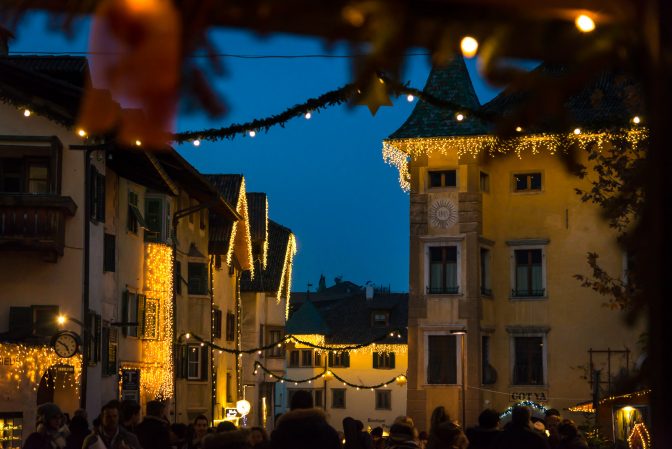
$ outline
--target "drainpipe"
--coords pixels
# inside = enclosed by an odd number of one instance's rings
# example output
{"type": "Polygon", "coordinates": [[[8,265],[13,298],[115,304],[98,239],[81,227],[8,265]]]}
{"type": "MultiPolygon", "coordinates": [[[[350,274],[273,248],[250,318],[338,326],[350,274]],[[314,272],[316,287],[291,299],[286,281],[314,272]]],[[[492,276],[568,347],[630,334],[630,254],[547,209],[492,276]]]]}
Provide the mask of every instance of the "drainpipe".
{"type": "MultiPolygon", "coordinates": [[[[86,324],[90,303],[90,296],[89,292],[90,276],[90,203],[91,199],[90,192],[91,179],[90,172],[90,158],[93,148],[86,148],[84,155],[84,172],[85,176],[84,195],[84,215],[83,219],[84,227],[84,250],[82,296],[82,321],[86,324]]],[[[82,340],[82,364],[81,375],[80,408],[86,409],[87,397],[88,373],[88,354],[91,344],[90,340],[94,334],[90,332],[88,338],[86,335],[82,340]]],[[[86,331],[86,326],[82,329],[86,331]]]]}

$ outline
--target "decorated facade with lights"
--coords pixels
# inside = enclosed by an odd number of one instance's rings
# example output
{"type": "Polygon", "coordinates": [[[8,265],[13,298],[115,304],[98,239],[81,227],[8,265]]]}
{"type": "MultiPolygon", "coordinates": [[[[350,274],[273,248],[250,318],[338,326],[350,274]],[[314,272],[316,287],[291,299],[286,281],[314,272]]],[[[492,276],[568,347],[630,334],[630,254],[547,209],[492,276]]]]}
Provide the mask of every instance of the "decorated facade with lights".
{"type": "MultiPolygon", "coordinates": [[[[601,219],[599,207],[582,201],[575,188],[590,189],[591,163],[590,152],[612,149],[615,142],[643,149],[648,137],[634,85],[627,77],[606,74],[571,97],[566,106],[567,117],[551,119],[544,116],[517,120],[516,107],[524,93],[507,90],[485,105],[479,103],[462,59],[458,56],[446,66],[431,71],[424,93],[458,104],[456,108],[438,108],[422,100],[402,126],[383,142],[383,158],[398,169],[401,188],[410,192],[410,300],[408,412],[422,429],[427,426],[431,412],[437,405],[448,405],[447,413],[473,426],[481,409],[488,407],[502,410],[523,400],[560,409],[591,397],[591,388],[575,368],[602,369],[602,379],[635,369],[632,362],[641,350],[637,343],[638,330],[624,327],[619,313],[602,308],[603,298],[578,282],[573,275],[590,273],[586,253],[597,252],[606,269],[619,275],[627,259],[615,241],[616,233],[601,219]],[[571,172],[581,163],[589,176],[583,180],[571,172]],[[600,355],[589,365],[589,349],[600,355]],[[565,129],[551,127],[566,120],[565,129]]],[[[538,76],[553,76],[556,67],[540,66],[538,76]]]]}
{"type": "Polygon", "coordinates": [[[362,287],[347,281],[340,281],[334,285],[322,288],[316,292],[293,292],[286,332],[291,335],[285,350],[286,374],[268,369],[265,359],[260,361],[255,371],[267,380],[282,384],[287,391],[283,405],[288,408],[293,392],[302,389],[310,391],[317,406],[324,409],[331,424],[337,428],[345,417],[350,416],[372,427],[381,426],[388,428],[397,416],[406,414],[406,390],[408,358],[406,331],[408,295],[391,293],[383,288],[362,287]]]}

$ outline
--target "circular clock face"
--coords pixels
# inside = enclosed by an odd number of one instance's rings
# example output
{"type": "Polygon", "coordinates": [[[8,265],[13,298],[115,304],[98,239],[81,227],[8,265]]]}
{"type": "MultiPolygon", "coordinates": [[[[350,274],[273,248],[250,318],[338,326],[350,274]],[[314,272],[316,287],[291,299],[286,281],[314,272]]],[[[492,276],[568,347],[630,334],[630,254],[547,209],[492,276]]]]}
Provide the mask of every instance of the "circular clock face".
{"type": "Polygon", "coordinates": [[[430,222],[433,227],[446,229],[457,223],[457,208],[450,200],[444,199],[438,199],[431,204],[429,214],[430,222]]]}
{"type": "Polygon", "coordinates": [[[63,333],[57,334],[53,340],[52,344],[57,355],[63,358],[68,358],[74,356],[77,352],[79,347],[79,343],[77,338],[74,334],[67,332],[63,333]]]}

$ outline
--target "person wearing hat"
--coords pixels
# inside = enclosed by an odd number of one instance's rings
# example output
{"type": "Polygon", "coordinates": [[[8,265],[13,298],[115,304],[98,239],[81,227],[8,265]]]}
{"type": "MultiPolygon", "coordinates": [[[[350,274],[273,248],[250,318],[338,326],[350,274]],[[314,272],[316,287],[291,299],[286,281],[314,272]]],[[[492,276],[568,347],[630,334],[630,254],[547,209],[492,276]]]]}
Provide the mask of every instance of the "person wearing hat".
{"type": "Polygon", "coordinates": [[[63,414],[60,408],[54,403],[44,403],[37,408],[38,424],[36,432],[29,435],[22,449],[61,449],[66,447],[66,432],[61,430],[63,427],[63,414]]]}
{"type": "Polygon", "coordinates": [[[389,433],[388,444],[387,449],[415,449],[419,448],[417,440],[417,430],[406,422],[397,422],[391,426],[389,433]]]}

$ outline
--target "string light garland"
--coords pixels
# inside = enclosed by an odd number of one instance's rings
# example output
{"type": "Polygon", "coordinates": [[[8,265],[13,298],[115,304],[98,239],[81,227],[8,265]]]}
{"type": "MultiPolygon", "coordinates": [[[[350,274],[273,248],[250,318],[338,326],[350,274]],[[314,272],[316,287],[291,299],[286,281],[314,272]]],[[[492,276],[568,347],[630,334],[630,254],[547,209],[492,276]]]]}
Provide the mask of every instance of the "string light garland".
{"type": "MultiPolygon", "coordinates": [[[[238,242],[245,246],[245,250],[249,266],[244,268],[249,268],[251,278],[254,279],[254,267],[252,251],[251,234],[249,215],[247,200],[245,179],[242,177],[236,206],[236,210],[243,218],[243,242],[238,242]]],[[[227,265],[231,266],[236,242],[236,237],[239,236],[238,231],[239,222],[232,226],[232,229],[226,257],[227,265]]]]}
{"type": "MultiPolygon", "coordinates": [[[[649,395],[652,391],[649,389],[640,391],[634,392],[622,395],[616,395],[607,397],[599,400],[597,405],[602,405],[608,402],[611,402],[617,400],[632,399],[636,399],[645,396],[649,395]]],[[[592,401],[566,409],[572,412],[587,413],[595,413],[595,410],[592,405],[592,401]]]]}
{"type": "Polygon", "coordinates": [[[286,290],[285,303],[285,319],[289,319],[289,309],[290,301],[293,260],[297,252],[296,240],[294,234],[290,232],[288,239],[282,271],[280,278],[280,282],[276,296],[276,303],[279,305],[283,297],[283,290],[286,290]]]}
{"type": "Polygon", "coordinates": [[[321,372],[313,376],[300,379],[296,379],[277,374],[270,370],[258,361],[255,361],[253,374],[257,375],[259,368],[272,379],[276,379],[276,382],[288,382],[296,384],[307,383],[312,383],[312,381],[322,378],[328,381],[332,377],[342,383],[343,385],[358,389],[376,389],[386,387],[391,383],[397,383],[397,385],[402,386],[406,383],[406,376],[402,374],[396,376],[386,381],[376,384],[372,384],[368,385],[364,384],[356,384],[346,380],[334,372],[326,368],[321,372]]]}
{"type": "Polygon", "coordinates": [[[515,404],[509,407],[503,412],[500,415],[500,419],[503,419],[507,417],[511,416],[512,412],[515,407],[523,406],[532,408],[541,412],[545,413],[548,409],[544,406],[535,402],[525,400],[527,401],[522,401],[515,404]]]}
{"type": "MultiPolygon", "coordinates": [[[[580,150],[586,150],[595,145],[600,147],[616,139],[624,139],[634,147],[638,147],[648,139],[648,129],[641,127],[627,129],[586,133],[577,128],[572,132],[561,134],[542,133],[506,138],[492,135],[394,139],[383,140],[382,154],[384,162],[397,168],[399,175],[400,187],[406,192],[410,191],[410,173],[408,169],[409,158],[416,159],[434,154],[448,155],[450,153],[457,153],[458,158],[468,157],[475,158],[482,154],[491,157],[501,155],[514,154],[521,160],[524,153],[535,155],[544,151],[551,155],[561,152],[565,152],[575,144],[580,150]]],[[[523,128],[517,127],[519,133],[523,128]]]]}
{"type": "Polygon", "coordinates": [[[208,345],[217,350],[238,356],[244,354],[250,354],[271,349],[281,344],[286,344],[291,342],[325,352],[331,351],[336,352],[354,351],[366,348],[368,348],[373,352],[396,352],[403,353],[407,352],[407,344],[380,344],[379,342],[389,338],[402,338],[401,331],[393,331],[382,335],[381,335],[365,343],[351,345],[341,344],[329,344],[321,345],[299,338],[294,335],[288,334],[279,340],[269,344],[255,348],[243,349],[239,347],[232,349],[224,347],[209,341],[193,333],[186,333],[179,336],[177,340],[179,343],[183,338],[188,339],[192,338],[203,345],[208,345]]]}
{"type": "MultiPolygon", "coordinates": [[[[187,131],[174,134],[173,139],[177,144],[181,143],[207,140],[214,141],[248,135],[253,138],[259,131],[267,132],[272,127],[278,125],[282,126],[290,120],[299,117],[308,118],[306,114],[313,114],[329,107],[340,105],[362,96],[362,89],[353,84],[346,84],[340,88],[327,92],[316,98],[310,99],[301,104],[294,105],[283,112],[275,115],[241,124],[233,124],[227,127],[207,129],[196,131],[187,131]]],[[[455,102],[441,99],[417,89],[389,78],[380,73],[379,78],[386,87],[389,94],[396,96],[412,96],[435,106],[455,110],[459,110],[464,114],[490,121],[494,119],[494,115],[481,111],[467,108],[455,102]]]]}
{"type": "Polygon", "coordinates": [[[633,448],[637,447],[641,447],[641,449],[647,449],[651,447],[651,438],[647,428],[644,423],[640,422],[635,424],[630,434],[627,439],[628,441],[628,447],[633,448]],[[636,446],[637,442],[641,443],[641,446],[636,446]]]}
{"type": "Polygon", "coordinates": [[[157,301],[156,307],[153,312],[155,316],[149,318],[145,315],[145,323],[154,321],[156,328],[155,338],[142,340],[143,360],[141,376],[141,390],[148,397],[155,399],[164,399],[171,398],[173,394],[173,366],[172,362],[173,340],[173,314],[172,301],[173,283],[172,248],[167,245],[156,243],[146,243],[145,248],[144,293],[146,297],[157,301]]]}

